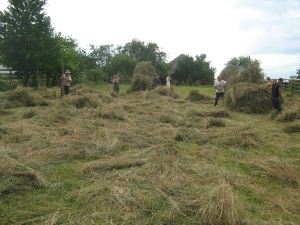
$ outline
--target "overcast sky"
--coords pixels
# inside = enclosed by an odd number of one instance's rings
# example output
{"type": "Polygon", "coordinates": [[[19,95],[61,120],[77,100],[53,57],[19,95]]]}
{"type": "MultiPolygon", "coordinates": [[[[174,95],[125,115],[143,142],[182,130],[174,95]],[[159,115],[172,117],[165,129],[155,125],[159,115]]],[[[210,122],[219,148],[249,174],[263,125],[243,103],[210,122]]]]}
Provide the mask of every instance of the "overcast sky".
{"type": "MultiPolygon", "coordinates": [[[[253,58],[259,60],[265,73],[273,78],[288,77],[296,73],[296,69],[300,67],[300,0],[150,0],[48,0],[46,11],[51,18],[52,25],[56,31],[66,36],[70,36],[77,40],[81,48],[88,50],[90,44],[99,45],[105,44],[122,45],[135,38],[145,42],[155,42],[168,54],[168,62],[182,53],[194,56],[204,53],[216,68],[218,73],[223,69],[226,62],[235,56],[249,55],[253,58]]],[[[0,11],[8,6],[7,0],[0,0],[0,11]]]]}

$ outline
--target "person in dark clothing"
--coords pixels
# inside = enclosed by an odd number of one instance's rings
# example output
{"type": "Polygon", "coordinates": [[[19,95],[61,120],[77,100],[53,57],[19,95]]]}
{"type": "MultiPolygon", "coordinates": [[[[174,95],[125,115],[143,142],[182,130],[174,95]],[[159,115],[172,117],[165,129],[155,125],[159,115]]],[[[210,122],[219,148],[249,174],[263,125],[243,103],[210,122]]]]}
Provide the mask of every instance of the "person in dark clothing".
{"type": "Polygon", "coordinates": [[[281,104],[283,102],[282,99],[281,91],[280,87],[283,82],[283,79],[281,78],[279,78],[277,83],[274,83],[272,84],[271,97],[274,110],[274,115],[276,115],[282,111],[281,104]]]}

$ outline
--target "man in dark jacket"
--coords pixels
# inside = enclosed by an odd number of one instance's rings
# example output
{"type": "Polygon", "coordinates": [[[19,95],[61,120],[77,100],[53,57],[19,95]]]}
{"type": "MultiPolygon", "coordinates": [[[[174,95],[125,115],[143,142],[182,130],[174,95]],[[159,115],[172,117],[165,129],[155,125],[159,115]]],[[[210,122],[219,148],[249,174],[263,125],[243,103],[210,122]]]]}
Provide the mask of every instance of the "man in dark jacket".
{"type": "Polygon", "coordinates": [[[279,78],[277,83],[273,83],[272,85],[272,89],[271,94],[272,102],[275,114],[275,115],[281,112],[282,108],[281,107],[282,100],[281,89],[280,90],[282,82],[283,84],[283,79],[281,78],[279,78]]]}

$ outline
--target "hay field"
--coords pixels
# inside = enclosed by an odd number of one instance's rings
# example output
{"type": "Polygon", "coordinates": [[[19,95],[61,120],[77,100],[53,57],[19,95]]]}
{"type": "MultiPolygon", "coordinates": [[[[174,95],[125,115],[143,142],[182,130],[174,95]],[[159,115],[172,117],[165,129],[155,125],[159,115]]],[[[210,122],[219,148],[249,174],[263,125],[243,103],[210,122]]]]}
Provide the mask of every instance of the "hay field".
{"type": "MultiPolygon", "coordinates": [[[[119,97],[110,96],[110,87],[92,88],[82,84],[72,88],[72,94],[62,99],[58,98],[59,90],[55,89],[41,90],[22,89],[11,92],[1,92],[0,99],[0,224],[43,224],[47,225],[62,224],[138,224],[169,225],[173,224],[234,225],[300,225],[300,97],[286,97],[284,108],[285,112],[276,119],[272,120],[270,114],[257,115],[234,112],[227,109],[220,103],[217,107],[213,107],[213,99],[189,101],[187,87],[181,90],[178,86],[171,93],[161,88],[156,90],[127,94],[122,91],[119,97]]],[[[213,89],[197,87],[198,91],[206,95],[212,95],[213,89]]]]}

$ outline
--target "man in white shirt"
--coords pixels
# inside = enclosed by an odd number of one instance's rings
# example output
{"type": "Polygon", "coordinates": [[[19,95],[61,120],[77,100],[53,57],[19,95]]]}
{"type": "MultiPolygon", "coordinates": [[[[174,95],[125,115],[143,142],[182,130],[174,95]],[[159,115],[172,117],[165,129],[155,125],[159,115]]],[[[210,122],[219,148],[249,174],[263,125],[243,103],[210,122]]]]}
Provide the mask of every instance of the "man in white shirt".
{"type": "Polygon", "coordinates": [[[223,80],[222,81],[220,76],[218,76],[216,82],[215,80],[215,85],[214,85],[216,89],[216,95],[215,102],[214,106],[216,106],[218,102],[219,98],[223,98],[225,93],[224,87],[225,87],[227,82],[223,80]]]}

